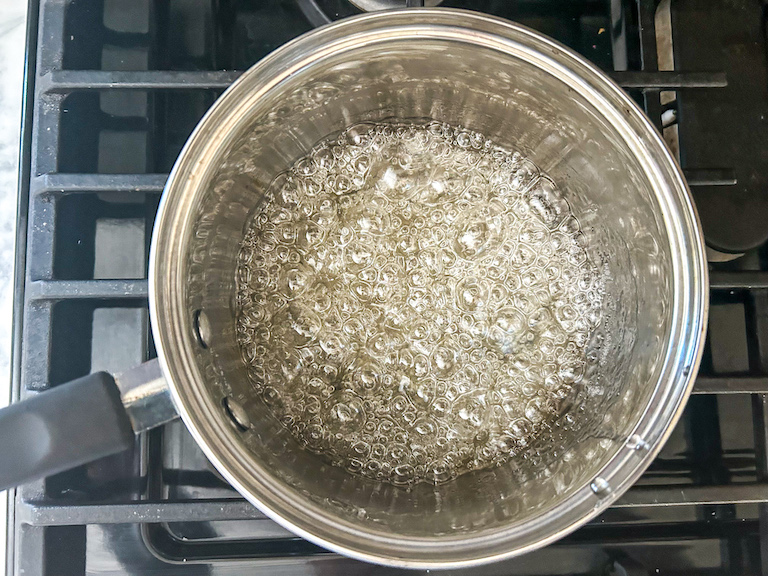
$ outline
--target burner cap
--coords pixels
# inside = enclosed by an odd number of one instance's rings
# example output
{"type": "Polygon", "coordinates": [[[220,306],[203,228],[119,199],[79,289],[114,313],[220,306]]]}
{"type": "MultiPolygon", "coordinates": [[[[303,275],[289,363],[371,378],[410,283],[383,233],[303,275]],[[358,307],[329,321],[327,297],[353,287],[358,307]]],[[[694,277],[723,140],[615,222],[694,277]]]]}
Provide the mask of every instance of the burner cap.
{"type": "MultiPolygon", "coordinates": [[[[361,10],[371,12],[369,11],[374,11],[397,8],[403,8],[407,6],[407,0],[349,0],[349,2],[361,10]]],[[[433,7],[441,4],[443,0],[424,0],[424,6],[433,7]]]]}

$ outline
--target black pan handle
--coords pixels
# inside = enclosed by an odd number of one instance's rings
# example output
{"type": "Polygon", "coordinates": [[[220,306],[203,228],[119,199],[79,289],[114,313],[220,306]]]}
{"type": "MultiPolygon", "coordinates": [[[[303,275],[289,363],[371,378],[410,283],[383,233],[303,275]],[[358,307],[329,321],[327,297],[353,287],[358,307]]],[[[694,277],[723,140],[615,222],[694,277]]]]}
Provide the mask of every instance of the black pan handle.
{"type": "Polygon", "coordinates": [[[129,449],[134,443],[134,433],[114,378],[105,372],[98,372],[81,378],[0,410],[0,491],[38,478],[54,474],[95,459],[129,449]]]}
{"type": "Polygon", "coordinates": [[[177,416],[169,392],[156,359],[115,377],[103,372],[95,373],[62,385],[0,410],[0,491],[34,480],[54,474],[96,459],[126,450],[134,445],[135,434],[169,421],[177,416]]]}

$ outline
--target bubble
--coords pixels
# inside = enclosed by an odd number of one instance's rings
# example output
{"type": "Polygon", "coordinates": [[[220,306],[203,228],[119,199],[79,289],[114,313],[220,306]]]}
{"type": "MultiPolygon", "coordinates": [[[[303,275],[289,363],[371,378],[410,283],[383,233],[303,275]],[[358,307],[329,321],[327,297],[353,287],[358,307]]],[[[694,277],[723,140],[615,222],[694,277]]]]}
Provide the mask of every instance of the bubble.
{"type": "Polygon", "coordinates": [[[485,393],[480,391],[465,394],[458,398],[454,406],[454,412],[458,417],[457,424],[461,426],[479,429],[483,426],[488,416],[488,412],[485,400],[485,393]]]}
{"type": "Polygon", "coordinates": [[[475,312],[482,308],[486,303],[488,299],[488,290],[485,284],[480,280],[476,278],[464,278],[457,283],[456,292],[456,300],[459,307],[464,310],[470,312],[475,312]]]}
{"type": "Polygon", "coordinates": [[[316,164],[311,157],[305,157],[298,160],[294,165],[294,171],[299,174],[303,176],[310,176],[314,174],[317,169],[317,165],[316,164]]]}
{"type": "Polygon", "coordinates": [[[527,403],[525,410],[525,415],[528,420],[534,424],[539,422],[544,419],[549,409],[545,399],[539,397],[535,397],[527,403]]]}
{"type": "Polygon", "coordinates": [[[328,431],[332,433],[347,431],[356,430],[364,419],[364,414],[360,398],[353,394],[348,392],[340,392],[333,395],[328,401],[329,407],[328,431]]]}
{"type": "Polygon", "coordinates": [[[338,356],[345,348],[344,342],[336,333],[330,333],[325,335],[324,335],[319,339],[319,343],[324,352],[330,356],[338,356]]]}
{"type": "Polygon", "coordinates": [[[309,270],[297,267],[286,270],[285,275],[284,292],[287,298],[295,298],[303,292],[309,285],[311,281],[311,274],[309,270]]]}
{"type": "Polygon", "coordinates": [[[523,241],[521,241],[512,255],[511,260],[513,264],[522,267],[530,266],[535,262],[537,255],[533,247],[523,241]]]}
{"type": "Polygon", "coordinates": [[[415,387],[415,394],[410,395],[412,401],[418,408],[427,408],[436,396],[436,389],[435,380],[428,378],[424,378],[417,383],[415,387]]]}
{"type": "Polygon", "coordinates": [[[310,395],[306,402],[306,411],[310,414],[314,415],[319,413],[322,408],[322,404],[320,400],[319,396],[310,395]]]}
{"type": "Polygon", "coordinates": [[[300,306],[292,305],[279,312],[273,317],[272,324],[274,328],[273,333],[276,335],[280,334],[284,335],[287,344],[298,346],[304,345],[313,340],[320,331],[322,327],[322,323],[317,315],[308,308],[300,306]]]}
{"type": "Polygon", "coordinates": [[[508,163],[511,170],[511,174],[509,179],[509,183],[514,191],[526,191],[538,178],[539,171],[536,166],[528,160],[523,158],[519,153],[514,153],[510,158],[508,163]]]}
{"type": "MultiPolygon", "coordinates": [[[[569,208],[567,203],[564,199],[551,180],[547,178],[540,178],[528,193],[528,200],[532,213],[536,215],[549,229],[554,230],[569,216],[569,208]]],[[[571,218],[572,221],[576,219],[571,218]]]]}
{"type": "Polygon", "coordinates": [[[278,390],[270,386],[265,386],[262,392],[262,397],[266,405],[272,408],[280,407],[282,404],[282,398],[278,390]]]}
{"type": "Polygon", "coordinates": [[[414,421],[413,426],[414,431],[420,436],[430,436],[434,434],[436,429],[436,426],[432,419],[428,417],[421,417],[414,421]]]}
{"type": "Polygon", "coordinates": [[[405,487],[417,482],[442,483],[468,471],[502,464],[512,457],[532,457],[526,452],[537,435],[553,422],[574,387],[583,387],[588,395],[605,395],[605,384],[586,377],[586,367],[601,361],[596,331],[603,321],[604,276],[585,251],[580,224],[567,203],[567,194],[520,153],[496,146],[481,134],[439,122],[417,123],[388,122],[357,124],[324,141],[273,181],[264,202],[247,227],[237,259],[236,334],[249,381],[269,411],[309,450],[351,473],[405,487]]]}
{"type": "Polygon", "coordinates": [[[426,477],[428,481],[437,484],[445,482],[453,478],[455,473],[454,468],[450,463],[444,460],[438,460],[428,465],[426,472],[426,477]]]}
{"type": "Polygon", "coordinates": [[[514,354],[522,342],[526,327],[526,323],[521,313],[511,307],[505,307],[497,312],[488,332],[489,347],[505,355],[514,354]]]}
{"type": "Polygon", "coordinates": [[[476,220],[471,220],[463,224],[463,225],[457,232],[454,244],[454,249],[457,254],[463,258],[468,259],[472,258],[482,253],[491,239],[491,230],[487,222],[476,220]]]}
{"type": "Polygon", "coordinates": [[[457,367],[459,359],[459,354],[456,348],[450,344],[442,344],[434,350],[432,357],[432,365],[435,373],[439,376],[446,377],[453,373],[457,367]]]}
{"type": "Polygon", "coordinates": [[[362,396],[367,396],[374,395],[378,390],[382,383],[382,371],[380,366],[374,362],[366,362],[354,369],[351,378],[351,383],[356,392],[362,396]]]}
{"type": "Polygon", "coordinates": [[[394,467],[394,472],[391,479],[392,483],[396,485],[406,485],[411,483],[414,477],[415,471],[412,465],[405,464],[394,467]]]}

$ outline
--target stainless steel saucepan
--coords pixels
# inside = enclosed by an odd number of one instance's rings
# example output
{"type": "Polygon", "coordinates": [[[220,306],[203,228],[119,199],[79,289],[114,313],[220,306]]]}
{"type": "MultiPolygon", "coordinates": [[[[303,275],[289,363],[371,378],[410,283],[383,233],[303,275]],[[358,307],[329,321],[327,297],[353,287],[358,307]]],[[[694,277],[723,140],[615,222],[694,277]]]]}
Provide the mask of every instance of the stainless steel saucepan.
{"type": "Polygon", "coordinates": [[[154,228],[149,276],[151,321],[159,358],[123,375],[93,374],[0,411],[0,489],[127,448],[137,433],[179,415],[214,466],[246,498],[280,524],[312,542],[354,558],[392,566],[436,568],[476,565],[516,555],[543,546],[579,527],[615,501],[647,468],[680,417],[698,367],[707,318],[708,284],[702,237],[694,206],[680,170],[654,128],[630,98],[594,66],[561,45],[533,31],[502,20],[465,11],[435,8],[383,12],[351,18],[311,32],[273,52],[238,79],[209,111],[189,139],[168,179],[154,228]],[[439,486],[420,484],[407,490],[350,474],[299,448],[290,433],[274,419],[251,388],[235,338],[234,305],[236,257],[247,219],[262,205],[269,182],[326,136],[355,123],[393,118],[431,118],[480,132],[497,143],[519,150],[557,182],[583,227],[590,256],[608,276],[597,371],[576,397],[561,423],[531,445],[528,452],[497,468],[471,472],[439,486]]]}

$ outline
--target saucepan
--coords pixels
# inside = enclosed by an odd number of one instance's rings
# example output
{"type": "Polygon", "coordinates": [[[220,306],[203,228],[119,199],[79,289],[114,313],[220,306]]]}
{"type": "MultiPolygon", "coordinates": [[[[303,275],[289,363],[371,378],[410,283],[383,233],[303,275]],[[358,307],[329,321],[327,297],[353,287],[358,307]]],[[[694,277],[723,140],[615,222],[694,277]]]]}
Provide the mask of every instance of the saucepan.
{"type": "Polygon", "coordinates": [[[214,467],[250,502],[287,529],[330,550],[362,560],[391,566],[437,568],[477,565],[517,555],[545,545],[576,529],[610,505],[636,481],[659,451],[682,412],[700,362],[708,308],[708,284],[703,242],[695,208],[680,169],[648,119],[627,95],[594,66],[555,41],[511,22],[466,11],[438,8],[397,10],[350,18],[313,31],[285,45],[252,67],[221,96],[190,136],[167,181],[153,231],[149,276],[151,322],[158,358],[122,375],[92,374],[0,411],[0,488],[13,486],[129,447],[137,433],[179,416],[214,467]],[[600,325],[594,329],[593,369],[576,384],[553,423],[500,466],[471,471],[447,482],[400,486],[349,472],[302,448],[254,390],[236,335],[236,268],[241,242],[273,179],[327,137],[360,122],[375,123],[394,118],[429,119],[477,132],[531,160],[559,188],[581,226],[585,250],[605,278],[600,325]]]}

